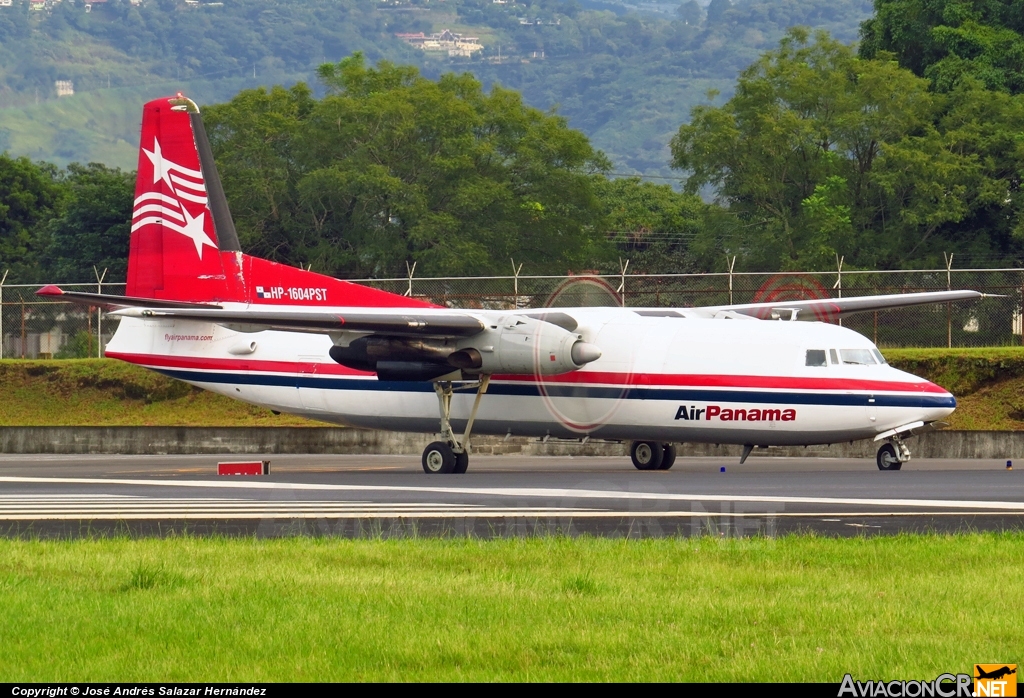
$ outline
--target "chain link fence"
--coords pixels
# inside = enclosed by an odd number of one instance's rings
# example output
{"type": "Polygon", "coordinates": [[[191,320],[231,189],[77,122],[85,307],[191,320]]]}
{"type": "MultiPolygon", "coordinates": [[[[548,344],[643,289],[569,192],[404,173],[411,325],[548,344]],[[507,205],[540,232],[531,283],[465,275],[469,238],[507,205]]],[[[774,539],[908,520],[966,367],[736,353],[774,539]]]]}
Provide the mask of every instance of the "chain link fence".
{"type": "MultiPolygon", "coordinates": [[[[717,305],[961,289],[973,289],[993,296],[982,300],[867,313],[844,318],[841,324],[865,335],[881,347],[956,347],[1021,345],[1024,334],[1021,318],[1024,269],[940,270],[906,271],[850,271],[821,273],[729,274],[531,276],[370,279],[355,282],[453,308],[496,309],[623,305],[629,307],[679,307],[717,305]]],[[[96,310],[40,298],[34,294],[42,285],[0,285],[0,335],[2,339],[2,358],[79,358],[101,355],[119,321],[96,310]]],[[[124,284],[62,284],[65,290],[124,294],[124,284]]]]}

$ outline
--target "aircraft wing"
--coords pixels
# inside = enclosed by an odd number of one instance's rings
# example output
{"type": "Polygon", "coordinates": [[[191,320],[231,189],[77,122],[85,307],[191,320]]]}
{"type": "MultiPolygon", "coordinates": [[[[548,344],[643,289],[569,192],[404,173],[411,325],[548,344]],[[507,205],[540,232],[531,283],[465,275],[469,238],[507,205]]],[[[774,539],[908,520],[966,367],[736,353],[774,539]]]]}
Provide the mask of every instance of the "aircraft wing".
{"type": "Polygon", "coordinates": [[[467,337],[481,332],[486,326],[482,320],[465,312],[442,309],[397,309],[393,312],[383,312],[379,309],[349,308],[331,312],[314,308],[306,309],[265,308],[255,309],[226,309],[218,305],[189,303],[91,293],[66,292],[55,286],[48,286],[36,291],[38,295],[79,304],[103,307],[113,316],[153,319],[177,319],[209,322],[241,331],[252,332],[271,329],[325,334],[337,332],[377,333],[398,337],[467,337]]]}
{"type": "Polygon", "coordinates": [[[720,314],[731,313],[762,319],[790,319],[829,320],[851,314],[906,307],[991,297],[979,292],[970,290],[945,291],[806,300],[780,301],[760,303],[700,307],[694,309],[710,317],[720,314]]]}

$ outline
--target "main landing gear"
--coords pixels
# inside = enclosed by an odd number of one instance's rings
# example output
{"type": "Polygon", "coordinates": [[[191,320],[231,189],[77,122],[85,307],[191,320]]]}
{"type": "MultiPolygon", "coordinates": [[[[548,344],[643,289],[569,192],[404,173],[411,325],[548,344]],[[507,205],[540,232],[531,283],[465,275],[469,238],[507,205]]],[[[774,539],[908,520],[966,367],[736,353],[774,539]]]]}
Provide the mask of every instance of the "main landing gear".
{"type": "Polygon", "coordinates": [[[641,441],[632,442],[630,453],[633,464],[638,470],[667,470],[671,468],[675,461],[677,453],[675,444],[667,443],[641,441]]]}
{"type": "Polygon", "coordinates": [[[897,471],[901,469],[902,464],[910,460],[911,456],[908,448],[899,435],[894,435],[883,444],[879,449],[876,456],[876,462],[879,470],[886,471],[897,471]]]}
{"type": "Polygon", "coordinates": [[[450,423],[451,400],[455,389],[450,381],[434,381],[434,389],[438,397],[440,416],[440,432],[442,440],[430,443],[422,454],[422,467],[427,474],[462,474],[467,471],[469,460],[469,439],[482,397],[489,385],[490,377],[485,375],[480,378],[479,382],[468,384],[457,388],[461,390],[476,389],[476,397],[463,435],[461,440],[456,437],[450,423]]]}

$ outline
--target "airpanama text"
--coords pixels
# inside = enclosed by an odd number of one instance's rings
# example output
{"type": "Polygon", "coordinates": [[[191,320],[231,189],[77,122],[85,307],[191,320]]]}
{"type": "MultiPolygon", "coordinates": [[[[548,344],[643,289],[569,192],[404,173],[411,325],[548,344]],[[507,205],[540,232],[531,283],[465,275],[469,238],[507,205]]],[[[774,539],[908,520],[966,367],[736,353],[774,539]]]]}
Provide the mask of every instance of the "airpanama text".
{"type": "Polygon", "coordinates": [[[211,335],[195,335],[173,334],[165,334],[165,341],[211,341],[214,337],[211,335]]]}
{"type": "Polygon", "coordinates": [[[717,405],[709,405],[705,408],[681,405],[678,409],[675,416],[676,420],[703,420],[708,421],[716,418],[722,421],[794,421],[796,417],[796,410],[792,408],[779,409],[769,408],[753,408],[749,409],[733,408],[723,408],[717,405]]]}

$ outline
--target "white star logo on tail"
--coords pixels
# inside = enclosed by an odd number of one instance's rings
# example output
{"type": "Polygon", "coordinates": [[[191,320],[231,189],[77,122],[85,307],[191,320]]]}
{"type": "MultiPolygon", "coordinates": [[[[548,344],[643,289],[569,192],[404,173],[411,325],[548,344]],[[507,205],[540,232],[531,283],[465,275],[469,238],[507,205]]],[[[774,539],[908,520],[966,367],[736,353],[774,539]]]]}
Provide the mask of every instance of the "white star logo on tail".
{"type": "Polygon", "coordinates": [[[179,229],[176,226],[172,228],[192,239],[195,245],[198,256],[202,260],[202,249],[204,245],[217,249],[217,245],[212,241],[206,233],[204,228],[205,216],[205,212],[201,213],[193,219],[186,208],[182,205],[181,209],[186,221],[184,227],[179,229]]]}
{"type": "Polygon", "coordinates": [[[153,150],[141,149],[153,166],[153,185],[162,180],[175,196],[171,197],[155,192],[145,192],[136,198],[132,232],[147,224],[157,224],[190,238],[195,245],[198,256],[202,260],[203,246],[217,247],[205,230],[207,196],[202,172],[174,163],[163,156],[158,140],[154,139],[153,150]],[[189,212],[182,200],[204,205],[204,210],[194,217],[189,212]]]}

